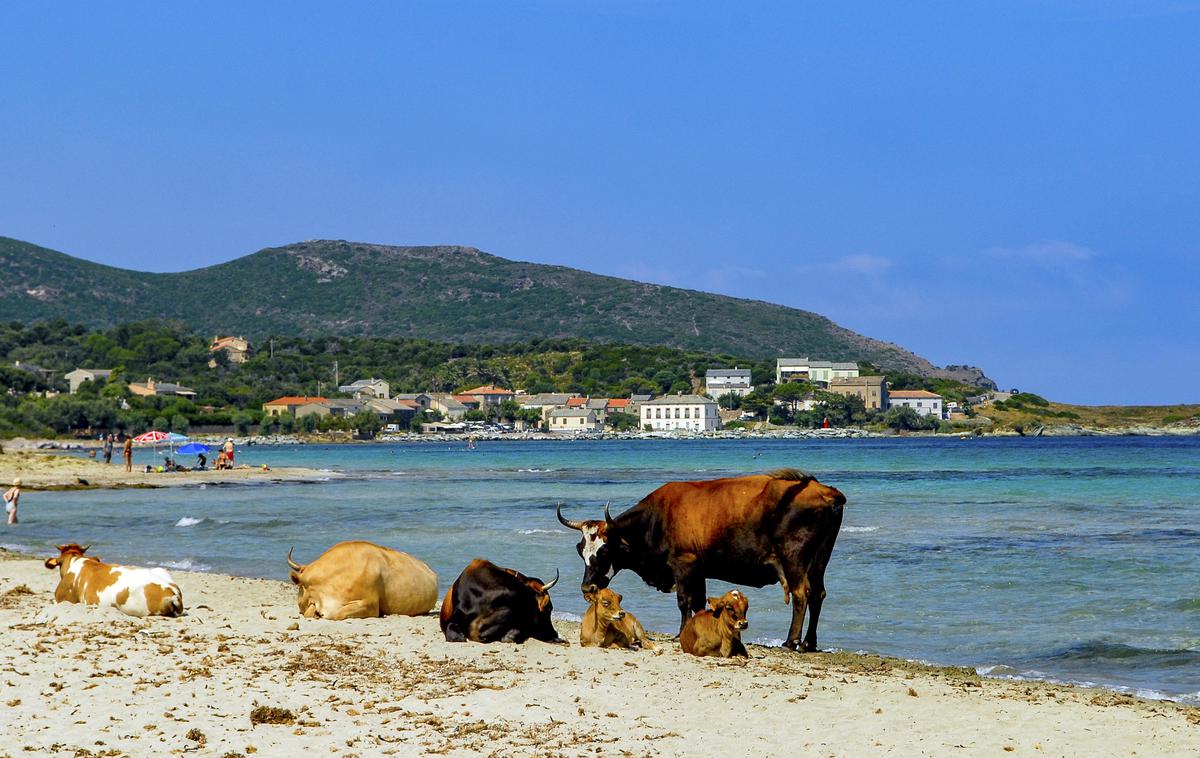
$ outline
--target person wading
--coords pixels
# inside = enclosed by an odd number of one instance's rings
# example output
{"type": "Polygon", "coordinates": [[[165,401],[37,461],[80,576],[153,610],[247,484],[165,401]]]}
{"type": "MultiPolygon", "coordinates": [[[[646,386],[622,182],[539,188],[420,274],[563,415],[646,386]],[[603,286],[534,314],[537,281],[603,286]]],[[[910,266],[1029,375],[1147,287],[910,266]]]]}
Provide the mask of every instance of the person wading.
{"type": "Polygon", "coordinates": [[[3,497],[7,514],[7,525],[14,525],[18,523],[18,508],[21,491],[21,480],[17,478],[13,480],[13,486],[4,493],[3,497]]]}
{"type": "Polygon", "coordinates": [[[133,453],[132,446],[132,438],[128,436],[125,436],[123,452],[126,472],[132,472],[132,457],[133,453]]]}

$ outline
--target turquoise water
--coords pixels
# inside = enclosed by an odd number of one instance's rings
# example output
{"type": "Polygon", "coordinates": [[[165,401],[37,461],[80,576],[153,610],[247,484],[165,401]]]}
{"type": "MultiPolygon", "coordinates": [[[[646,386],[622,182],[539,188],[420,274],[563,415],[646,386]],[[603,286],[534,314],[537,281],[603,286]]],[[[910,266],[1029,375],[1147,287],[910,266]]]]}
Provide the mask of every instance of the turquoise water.
{"type": "MultiPolygon", "coordinates": [[[[482,556],[547,580],[560,568],[564,579],[554,594],[556,611],[580,615],[585,607],[577,592],[582,564],[574,549],[578,536],[556,523],[556,502],[573,518],[599,518],[606,500],[617,514],[665,481],[719,477],[791,466],[808,470],[848,495],[845,522],[829,567],[819,641],[823,648],[863,650],[939,663],[971,665],[986,673],[1079,682],[1200,701],[1200,439],[1137,438],[923,439],[867,440],[485,442],[468,452],[461,443],[351,446],[247,447],[237,462],[309,466],[351,474],[328,484],[213,486],[163,490],[28,492],[22,499],[23,524],[0,533],[0,544],[41,553],[60,541],[90,542],[104,559],[286,579],[285,553],[291,545],[304,563],[338,540],[364,538],[411,552],[434,566],[444,591],[471,558],[482,556]]],[[[624,571],[612,584],[651,630],[674,631],[678,622],[674,597],[647,588],[636,575],[624,571]]],[[[791,614],[777,586],[751,591],[749,638],[779,643],[791,614]]],[[[710,581],[710,595],[724,590],[710,581]]]]}

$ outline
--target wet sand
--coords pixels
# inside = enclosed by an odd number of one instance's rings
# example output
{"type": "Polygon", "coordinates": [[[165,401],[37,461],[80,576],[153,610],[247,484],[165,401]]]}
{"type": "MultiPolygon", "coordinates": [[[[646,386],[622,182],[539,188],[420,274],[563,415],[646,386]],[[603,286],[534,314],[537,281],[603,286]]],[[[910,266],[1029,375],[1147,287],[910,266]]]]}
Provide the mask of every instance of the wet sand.
{"type": "Polygon", "coordinates": [[[608,651],[577,646],[578,625],[556,623],[570,647],[531,642],[521,646],[445,643],[434,615],[332,622],[299,618],[292,586],[281,582],[175,571],[188,611],[182,618],[139,620],[111,610],[51,602],[58,575],[33,559],[0,560],[0,755],[393,755],[819,755],[1186,755],[1200,746],[1200,709],[1082,688],[981,679],[969,669],[938,668],[872,656],[841,654],[802,654],[750,645],[750,661],[691,658],[661,635],[655,652],[608,651]]]}

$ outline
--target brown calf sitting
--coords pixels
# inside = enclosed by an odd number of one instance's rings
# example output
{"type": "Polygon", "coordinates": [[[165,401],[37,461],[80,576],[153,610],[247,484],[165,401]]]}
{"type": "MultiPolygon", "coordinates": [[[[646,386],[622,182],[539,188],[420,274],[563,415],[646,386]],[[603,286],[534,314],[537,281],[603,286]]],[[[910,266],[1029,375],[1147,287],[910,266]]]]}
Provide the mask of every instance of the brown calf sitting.
{"type": "Polygon", "coordinates": [[[734,655],[749,657],[740,639],[740,631],[748,627],[746,616],[749,600],[736,588],[719,598],[709,598],[710,609],[701,611],[688,620],[680,635],[680,645],[685,652],[698,656],[730,657],[734,655]]]}
{"type": "Polygon", "coordinates": [[[580,645],[586,647],[596,646],[604,648],[634,648],[651,649],[655,646],[649,640],[643,627],[634,615],[622,609],[620,603],[623,597],[606,587],[591,596],[591,603],[584,617],[580,631],[580,645]]]}

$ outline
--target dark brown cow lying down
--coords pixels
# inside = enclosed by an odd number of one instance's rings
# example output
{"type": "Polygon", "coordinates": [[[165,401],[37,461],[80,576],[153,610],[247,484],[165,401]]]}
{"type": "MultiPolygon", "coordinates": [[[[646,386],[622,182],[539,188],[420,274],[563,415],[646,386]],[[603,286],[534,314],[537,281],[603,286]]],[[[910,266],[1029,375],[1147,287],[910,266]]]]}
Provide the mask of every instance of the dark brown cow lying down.
{"type": "Polygon", "coordinates": [[[521,643],[530,638],[548,642],[563,643],[551,622],[552,604],[548,591],[558,582],[558,574],[549,584],[543,584],[539,579],[526,576],[512,569],[503,568],[483,559],[476,559],[464,569],[445,596],[440,613],[440,625],[447,641],[504,642],[521,643]]]}

